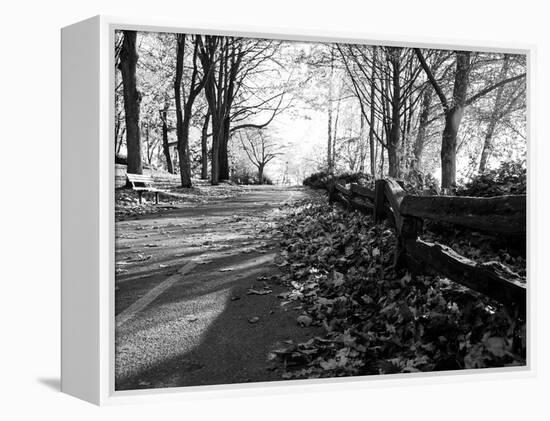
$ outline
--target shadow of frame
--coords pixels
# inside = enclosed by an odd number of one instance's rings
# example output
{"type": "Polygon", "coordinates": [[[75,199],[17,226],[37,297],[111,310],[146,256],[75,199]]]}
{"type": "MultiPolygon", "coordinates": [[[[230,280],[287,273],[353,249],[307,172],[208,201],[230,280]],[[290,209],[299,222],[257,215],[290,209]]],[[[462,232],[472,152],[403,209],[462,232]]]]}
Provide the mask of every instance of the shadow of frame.
{"type": "Polygon", "coordinates": [[[61,390],[61,381],[59,377],[47,377],[43,378],[36,378],[37,382],[45,386],[51,390],[58,392],[62,391],[61,390]]]}

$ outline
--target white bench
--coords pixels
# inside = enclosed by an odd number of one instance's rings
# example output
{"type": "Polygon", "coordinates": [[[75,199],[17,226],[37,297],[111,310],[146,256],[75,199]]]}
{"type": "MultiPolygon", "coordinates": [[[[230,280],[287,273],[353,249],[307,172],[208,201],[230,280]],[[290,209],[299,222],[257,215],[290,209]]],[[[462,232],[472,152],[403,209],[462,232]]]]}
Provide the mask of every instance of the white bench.
{"type": "Polygon", "coordinates": [[[144,192],[150,192],[155,194],[155,203],[158,204],[159,193],[162,191],[152,186],[154,182],[151,176],[136,174],[126,173],[127,179],[132,189],[138,192],[139,198],[139,203],[142,204],[142,196],[144,192]]]}

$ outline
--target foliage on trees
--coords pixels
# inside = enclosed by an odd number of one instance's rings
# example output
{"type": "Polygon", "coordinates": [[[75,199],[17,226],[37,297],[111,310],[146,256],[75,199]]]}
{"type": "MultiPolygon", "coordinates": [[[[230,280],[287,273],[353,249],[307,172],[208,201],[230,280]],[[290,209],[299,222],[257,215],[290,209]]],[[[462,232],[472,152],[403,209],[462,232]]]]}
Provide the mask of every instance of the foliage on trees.
{"type": "Polygon", "coordinates": [[[291,170],[297,182],[312,168],[324,169],[331,173],[367,173],[376,178],[392,176],[423,187],[428,176],[431,190],[434,176],[444,187],[456,187],[456,180],[468,179],[493,168],[505,160],[524,159],[526,154],[526,57],[521,55],[460,51],[424,50],[395,47],[319,43],[315,44],[231,37],[134,32],[133,49],[129,49],[121,30],[116,34],[115,137],[115,154],[133,162],[139,152],[139,160],[151,166],[180,174],[182,185],[189,186],[193,177],[210,178],[212,183],[228,178],[243,161],[234,159],[231,150],[239,140],[239,132],[260,129],[269,135],[283,127],[287,138],[276,138],[280,144],[291,143],[301,154],[291,153],[292,147],[269,168],[282,173],[275,180],[289,180],[286,171],[291,170]],[[317,138],[311,140],[289,139],[288,126],[309,121],[322,122],[317,138]],[[200,142],[201,165],[197,173],[189,153],[200,142]],[[130,67],[132,61],[136,61],[133,82],[130,67]]]}

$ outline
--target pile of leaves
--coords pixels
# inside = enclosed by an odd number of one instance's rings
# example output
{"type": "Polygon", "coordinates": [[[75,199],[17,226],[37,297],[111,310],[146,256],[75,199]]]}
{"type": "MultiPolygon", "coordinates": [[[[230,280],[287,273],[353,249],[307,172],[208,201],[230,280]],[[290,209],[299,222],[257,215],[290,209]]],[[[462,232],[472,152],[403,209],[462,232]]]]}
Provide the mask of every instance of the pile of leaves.
{"type": "Polygon", "coordinates": [[[514,161],[505,161],[498,168],[484,172],[483,174],[478,175],[456,191],[456,194],[460,196],[471,196],[484,197],[499,196],[513,194],[526,194],[527,186],[527,178],[526,169],[524,162],[514,161]]]}
{"type": "Polygon", "coordinates": [[[296,322],[302,325],[322,327],[324,333],[303,343],[284,342],[270,353],[269,359],[285,365],[284,378],[309,378],[509,366],[525,364],[525,324],[496,303],[444,278],[429,276],[418,276],[393,270],[393,263],[396,238],[388,226],[374,225],[370,217],[319,203],[311,203],[298,208],[282,221],[279,229],[282,233],[280,265],[285,271],[282,281],[290,290],[280,296],[282,305],[303,309],[296,322]]]}
{"type": "Polygon", "coordinates": [[[115,189],[115,220],[121,220],[125,218],[148,214],[156,213],[160,211],[161,208],[155,205],[154,196],[145,194],[143,196],[141,205],[139,201],[138,193],[130,189],[115,189]]]}

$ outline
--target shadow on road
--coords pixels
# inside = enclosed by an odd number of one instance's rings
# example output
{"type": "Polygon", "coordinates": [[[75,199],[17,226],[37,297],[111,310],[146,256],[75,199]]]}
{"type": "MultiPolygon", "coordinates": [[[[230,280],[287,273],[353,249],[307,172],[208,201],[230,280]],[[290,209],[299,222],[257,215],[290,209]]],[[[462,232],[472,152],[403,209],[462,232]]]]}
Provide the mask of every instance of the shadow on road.
{"type": "Polygon", "coordinates": [[[117,225],[120,248],[117,259],[130,259],[136,252],[148,260],[122,266],[126,272],[117,275],[116,310],[117,315],[164,281],[190,260],[198,264],[194,268],[116,330],[116,390],[271,381],[280,379],[283,368],[267,361],[268,353],[284,340],[305,341],[317,333],[314,328],[300,328],[295,319],[302,312],[291,303],[282,306],[277,295],[285,289],[277,279],[278,269],[274,262],[277,243],[266,228],[280,209],[295,194],[279,189],[253,191],[234,200],[174,210],[122,222],[117,225]],[[264,295],[246,294],[251,289],[272,291],[264,295]]]}

